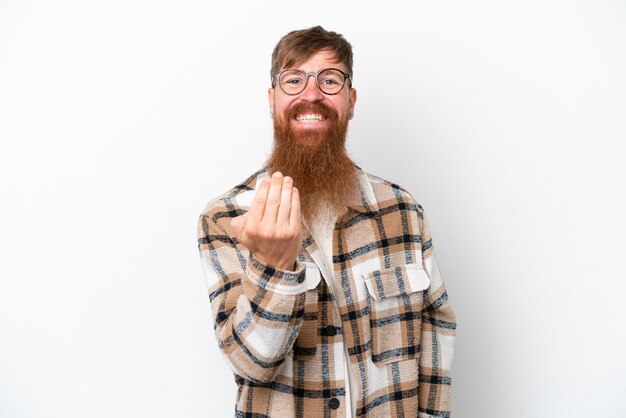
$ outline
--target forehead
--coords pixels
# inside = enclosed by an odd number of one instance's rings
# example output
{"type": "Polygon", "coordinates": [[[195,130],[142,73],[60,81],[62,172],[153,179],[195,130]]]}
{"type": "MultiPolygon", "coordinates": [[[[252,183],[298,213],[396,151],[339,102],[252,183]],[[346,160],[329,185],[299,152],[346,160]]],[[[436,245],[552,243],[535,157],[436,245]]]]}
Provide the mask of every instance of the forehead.
{"type": "Polygon", "coordinates": [[[314,72],[327,68],[337,68],[343,71],[346,71],[346,67],[344,63],[339,61],[337,55],[334,51],[326,50],[322,50],[316,52],[308,58],[283,67],[284,68],[294,68],[303,70],[309,72],[313,71],[314,72]]]}

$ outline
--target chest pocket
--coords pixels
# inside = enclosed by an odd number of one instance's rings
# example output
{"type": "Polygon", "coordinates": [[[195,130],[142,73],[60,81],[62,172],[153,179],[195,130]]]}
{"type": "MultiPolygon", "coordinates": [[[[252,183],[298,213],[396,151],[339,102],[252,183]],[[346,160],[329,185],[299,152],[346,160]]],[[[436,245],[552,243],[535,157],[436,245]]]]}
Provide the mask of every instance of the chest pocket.
{"type": "Polygon", "coordinates": [[[414,359],[419,356],[420,346],[422,310],[424,302],[424,293],[430,285],[430,278],[420,265],[414,264],[408,264],[391,268],[378,270],[370,273],[365,279],[365,283],[369,296],[368,301],[370,308],[370,324],[372,340],[372,359],[374,363],[380,366],[397,361],[414,359]]]}

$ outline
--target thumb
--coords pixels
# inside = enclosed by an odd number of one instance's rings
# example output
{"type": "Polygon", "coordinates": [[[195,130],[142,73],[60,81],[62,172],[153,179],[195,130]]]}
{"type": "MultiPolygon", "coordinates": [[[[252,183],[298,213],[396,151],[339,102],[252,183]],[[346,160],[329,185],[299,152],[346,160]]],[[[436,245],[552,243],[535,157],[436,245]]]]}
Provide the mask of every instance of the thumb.
{"type": "Polygon", "coordinates": [[[235,238],[239,241],[241,241],[243,230],[245,226],[246,220],[244,216],[239,216],[231,219],[231,227],[232,227],[235,238]]]}

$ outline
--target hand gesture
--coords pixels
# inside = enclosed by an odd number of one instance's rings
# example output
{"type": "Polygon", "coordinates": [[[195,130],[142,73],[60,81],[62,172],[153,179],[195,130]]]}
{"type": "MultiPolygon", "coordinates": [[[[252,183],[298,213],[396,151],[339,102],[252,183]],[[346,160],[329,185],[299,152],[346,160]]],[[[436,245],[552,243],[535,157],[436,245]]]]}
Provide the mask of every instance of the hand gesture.
{"type": "Polygon", "coordinates": [[[270,179],[266,177],[262,180],[249,211],[243,215],[233,218],[231,222],[237,240],[243,244],[252,251],[256,258],[265,263],[284,270],[292,270],[302,243],[302,227],[300,215],[300,202],[298,190],[293,185],[293,179],[279,172],[275,172],[270,179]]]}

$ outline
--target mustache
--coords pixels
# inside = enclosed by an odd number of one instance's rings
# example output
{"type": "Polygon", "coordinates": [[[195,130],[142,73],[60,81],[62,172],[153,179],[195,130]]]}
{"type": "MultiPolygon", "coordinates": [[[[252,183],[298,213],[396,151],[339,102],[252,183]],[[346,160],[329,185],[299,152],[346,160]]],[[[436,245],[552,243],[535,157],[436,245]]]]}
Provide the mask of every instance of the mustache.
{"type": "Polygon", "coordinates": [[[319,114],[326,119],[335,120],[339,117],[335,110],[330,108],[324,104],[320,102],[301,102],[292,106],[292,108],[287,112],[288,119],[292,119],[296,117],[296,115],[306,113],[312,113],[319,114]]]}

